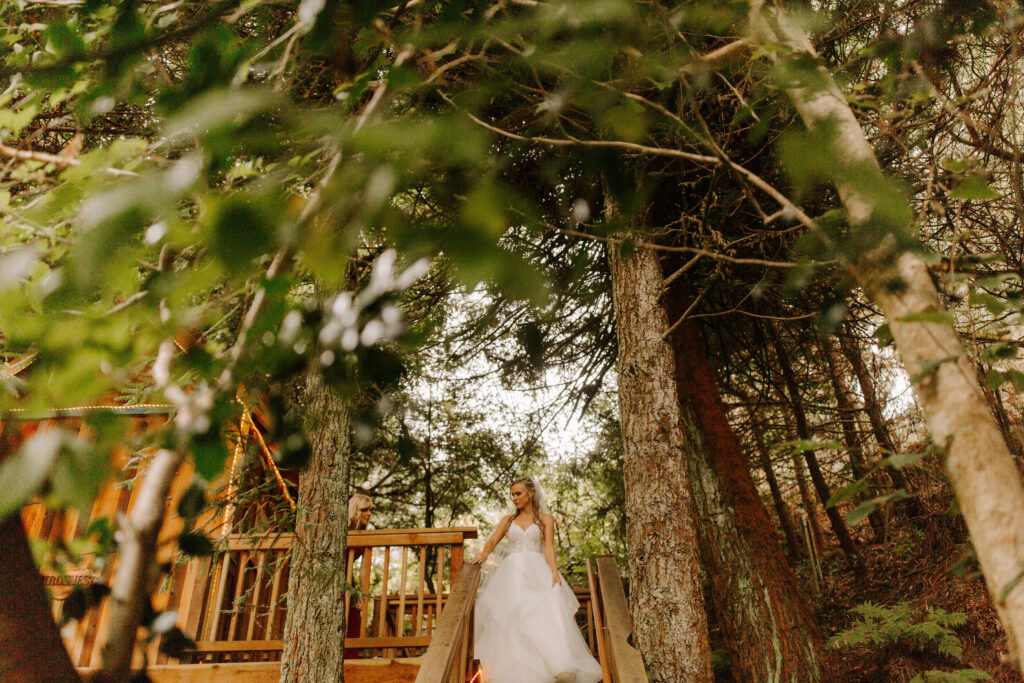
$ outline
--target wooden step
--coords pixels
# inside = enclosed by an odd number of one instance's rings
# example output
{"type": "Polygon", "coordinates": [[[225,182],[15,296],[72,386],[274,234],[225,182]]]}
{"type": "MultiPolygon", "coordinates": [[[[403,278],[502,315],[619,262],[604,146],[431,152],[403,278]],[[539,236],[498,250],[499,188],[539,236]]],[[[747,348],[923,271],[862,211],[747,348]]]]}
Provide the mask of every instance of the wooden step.
{"type": "MultiPolygon", "coordinates": [[[[278,683],[280,676],[280,662],[190,664],[184,665],[158,665],[149,667],[148,674],[154,683],[234,683],[278,683]]],[[[346,660],[344,664],[344,678],[347,683],[413,683],[420,668],[420,658],[346,660]]],[[[84,677],[97,669],[80,667],[79,672],[84,677]]]]}

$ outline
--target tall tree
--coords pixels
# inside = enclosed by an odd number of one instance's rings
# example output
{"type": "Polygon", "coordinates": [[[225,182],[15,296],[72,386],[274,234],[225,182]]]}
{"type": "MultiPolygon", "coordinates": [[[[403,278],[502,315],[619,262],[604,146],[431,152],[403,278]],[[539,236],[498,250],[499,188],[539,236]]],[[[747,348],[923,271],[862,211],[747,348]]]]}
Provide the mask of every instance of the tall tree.
{"type": "Polygon", "coordinates": [[[630,605],[636,644],[643,654],[651,680],[661,683],[702,683],[712,681],[711,655],[700,573],[697,531],[697,514],[686,457],[687,451],[676,388],[672,349],[664,337],[668,329],[667,316],[661,303],[662,273],[656,254],[647,248],[624,256],[611,246],[609,254],[618,337],[619,369],[618,383],[623,445],[623,469],[626,497],[626,523],[631,593],[630,605]]]}
{"type": "Polygon", "coordinates": [[[906,225],[914,218],[905,207],[892,205],[892,197],[873,151],[847,101],[820,60],[807,36],[786,15],[755,0],[750,7],[751,32],[758,39],[784,48],[774,56],[785,61],[796,59],[807,68],[787,84],[786,91],[807,128],[822,135],[821,139],[833,161],[826,175],[838,191],[852,230],[875,235],[874,248],[861,253],[851,265],[851,273],[883,311],[904,362],[917,378],[914,390],[926,415],[933,439],[943,448],[944,464],[977,553],[993,602],[1006,630],[1011,650],[1019,657],[1024,655],[1024,590],[1020,578],[1024,560],[1024,489],[1016,465],[975,377],[975,371],[942,304],[926,263],[906,246],[906,225]]]}
{"type": "Polygon", "coordinates": [[[324,380],[318,368],[310,368],[296,400],[304,414],[312,452],[308,465],[300,474],[295,536],[292,547],[287,599],[288,606],[283,641],[281,680],[290,683],[312,683],[322,681],[343,681],[343,665],[346,625],[345,600],[349,479],[348,466],[350,418],[348,405],[324,380]]]}
{"type": "MultiPolygon", "coordinates": [[[[865,470],[863,451],[861,447],[856,421],[857,411],[853,402],[852,393],[841,370],[838,358],[838,352],[832,339],[824,336],[820,341],[823,358],[836,401],[845,444],[850,461],[851,471],[856,479],[861,480],[868,474],[865,470]]],[[[879,542],[885,539],[885,526],[880,512],[876,510],[867,517],[879,542]]]]}
{"type": "Polygon", "coordinates": [[[747,415],[753,434],[754,445],[759,457],[759,461],[765,476],[787,545],[790,556],[795,560],[800,557],[800,547],[796,531],[788,505],[783,496],[771,459],[766,443],[763,425],[754,415],[752,410],[748,409],[747,415]]]}
{"type": "MultiPolygon", "coordinates": [[[[750,474],[748,464],[728,419],[704,346],[702,331],[693,320],[677,324],[671,336],[675,362],[675,383],[682,416],[684,446],[697,508],[703,564],[711,583],[712,604],[725,635],[733,676],[741,680],[822,681],[822,640],[816,621],[798,586],[750,474]]],[[[665,297],[670,320],[681,320],[691,302],[678,290],[665,297]]]]}
{"type": "Polygon", "coordinates": [[[813,440],[810,427],[804,407],[802,393],[791,363],[789,353],[786,349],[776,326],[771,324],[770,334],[787,391],[792,410],[798,437],[805,443],[802,450],[812,483],[822,505],[826,506],[826,514],[843,552],[851,566],[860,567],[861,563],[857,555],[857,550],[844,519],[837,508],[826,505],[832,496],[817,459],[815,449],[806,445],[813,440]]]}

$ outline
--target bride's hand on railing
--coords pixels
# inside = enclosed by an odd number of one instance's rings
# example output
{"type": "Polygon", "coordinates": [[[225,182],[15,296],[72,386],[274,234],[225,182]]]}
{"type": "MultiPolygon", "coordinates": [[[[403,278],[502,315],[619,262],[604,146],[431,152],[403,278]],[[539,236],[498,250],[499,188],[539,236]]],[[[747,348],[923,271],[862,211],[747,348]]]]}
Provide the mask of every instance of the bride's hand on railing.
{"type": "Polygon", "coordinates": [[[483,564],[489,555],[480,550],[476,555],[470,562],[470,564],[483,564]]]}

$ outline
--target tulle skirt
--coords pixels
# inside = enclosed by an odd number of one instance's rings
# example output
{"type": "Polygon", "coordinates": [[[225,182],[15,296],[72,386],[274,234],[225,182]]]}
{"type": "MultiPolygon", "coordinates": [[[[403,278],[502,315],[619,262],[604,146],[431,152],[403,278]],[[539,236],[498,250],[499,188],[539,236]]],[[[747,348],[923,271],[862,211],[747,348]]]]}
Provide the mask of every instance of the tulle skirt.
{"type": "Polygon", "coordinates": [[[577,683],[598,683],[602,677],[600,666],[591,654],[575,621],[579,603],[563,577],[561,585],[552,586],[551,571],[543,555],[537,552],[512,552],[504,559],[477,598],[475,616],[474,651],[482,666],[484,683],[555,683],[556,678],[577,683]]]}

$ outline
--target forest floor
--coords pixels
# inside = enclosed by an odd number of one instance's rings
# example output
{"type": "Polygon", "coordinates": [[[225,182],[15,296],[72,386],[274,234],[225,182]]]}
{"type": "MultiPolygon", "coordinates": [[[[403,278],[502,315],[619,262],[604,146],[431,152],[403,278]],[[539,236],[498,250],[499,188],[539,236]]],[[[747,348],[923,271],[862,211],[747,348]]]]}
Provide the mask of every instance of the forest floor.
{"type": "MultiPolygon", "coordinates": [[[[875,542],[867,522],[852,530],[858,535],[866,569],[860,577],[846,565],[833,535],[828,533],[823,564],[824,584],[816,592],[807,559],[797,568],[799,580],[816,612],[826,641],[862,620],[851,609],[866,602],[889,607],[908,603],[911,620],[887,625],[902,635],[896,642],[879,637],[880,641],[848,647],[825,647],[826,681],[846,683],[906,683],[924,672],[974,669],[986,673],[998,683],[1024,683],[1024,679],[1012,665],[1003,661],[1007,641],[970,548],[962,518],[950,513],[950,498],[944,490],[927,500],[928,516],[892,521],[884,543],[875,542]],[[922,624],[931,608],[966,614],[964,624],[951,627],[963,648],[961,660],[941,654],[927,634],[939,630],[934,625],[915,630],[911,625],[922,624]]],[[[722,632],[713,627],[712,639],[716,654],[716,681],[733,683],[722,647],[722,632]]],[[[974,680],[969,677],[926,678],[927,683],[974,680]]],[[[821,523],[827,532],[827,521],[822,514],[821,523]]],[[[870,630],[881,636],[881,626],[870,630]]]]}
{"type": "Polygon", "coordinates": [[[928,501],[930,512],[926,517],[892,522],[886,543],[870,543],[870,530],[863,523],[861,545],[867,571],[860,578],[845,565],[837,547],[829,548],[825,558],[823,590],[814,600],[826,640],[861,620],[849,610],[865,602],[891,607],[901,603],[909,603],[912,616],[910,624],[919,624],[926,619],[928,610],[937,609],[966,614],[966,623],[953,628],[963,647],[962,660],[941,654],[933,641],[925,643],[911,635],[910,629],[896,642],[876,643],[840,648],[826,648],[826,663],[836,681],[904,683],[929,670],[954,671],[961,669],[976,669],[990,674],[991,680],[1008,683],[1024,683],[1024,679],[1012,665],[1003,661],[1007,650],[1005,636],[972,553],[961,518],[949,514],[949,499],[941,495],[928,501]]]}

